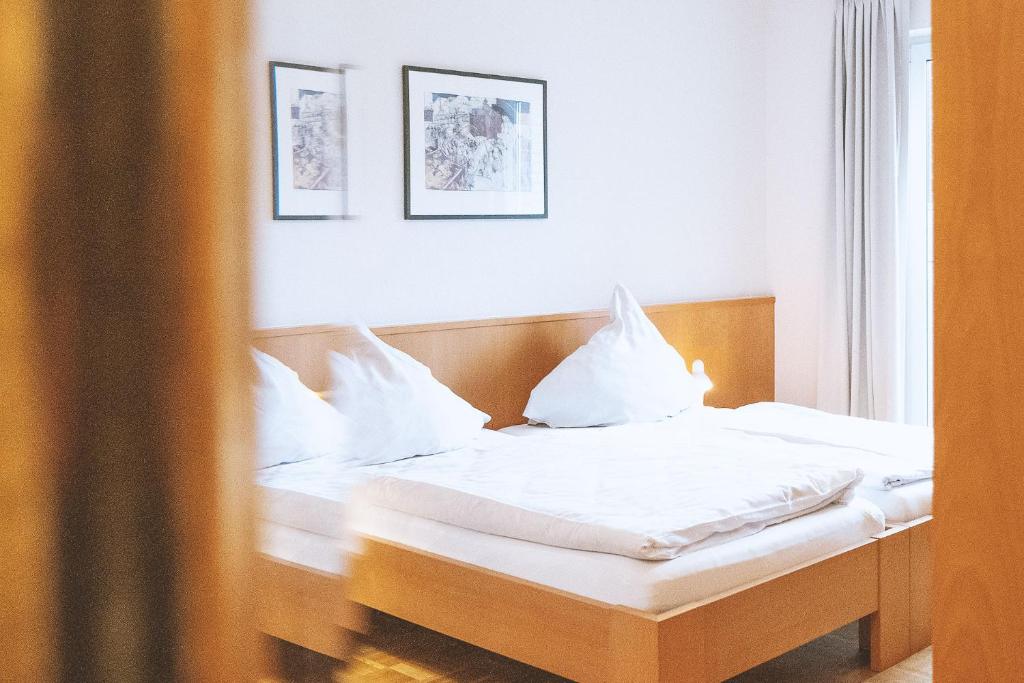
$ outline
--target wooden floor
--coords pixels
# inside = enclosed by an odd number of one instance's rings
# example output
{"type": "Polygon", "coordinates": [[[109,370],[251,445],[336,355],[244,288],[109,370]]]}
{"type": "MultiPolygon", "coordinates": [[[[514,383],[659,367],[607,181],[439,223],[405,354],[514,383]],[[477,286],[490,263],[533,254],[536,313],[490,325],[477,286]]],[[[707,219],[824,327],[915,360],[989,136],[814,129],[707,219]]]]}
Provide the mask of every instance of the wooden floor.
{"type": "MultiPolygon", "coordinates": [[[[324,681],[339,683],[427,681],[434,683],[563,682],[560,678],[433,632],[381,614],[374,614],[368,636],[361,639],[346,668],[331,659],[281,643],[286,665],[278,678],[294,683],[310,683],[324,681]]],[[[865,655],[859,651],[857,627],[855,623],[732,679],[731,683],[856,683],[864,681],[875,683],[926,683],[931,681],[931,649],[927,649],[885,672],[875,675],[868,668],[865,655]]]]}

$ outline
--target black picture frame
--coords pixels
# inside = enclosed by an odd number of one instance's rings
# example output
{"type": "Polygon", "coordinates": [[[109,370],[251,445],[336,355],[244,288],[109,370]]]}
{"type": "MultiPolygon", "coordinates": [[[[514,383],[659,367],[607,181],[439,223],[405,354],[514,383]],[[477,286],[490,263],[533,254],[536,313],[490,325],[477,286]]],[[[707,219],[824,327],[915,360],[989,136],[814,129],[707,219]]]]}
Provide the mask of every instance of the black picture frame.
{"type": "Polygon", "coordinates": [[[281,207],[281,174],[279,168],[280,159],[279,150],[279,126],[282,122],[278,118],[278,69],[291,69],[333,74],[343,78],[347,69],[338,67],[326,67],[279,61],[269,61],[271,124],[272,176],[273,202],[273,220],[296,220],[300,221],[323,220],[343,220],[351,217],[344,213],[334,214],[283,213],[281,207]]]}
{"type": "Polygon", "coordinates": [[[409,220],[467,220],[490,219],[545,219],[549,217],[548,201],[548,173],[547,81],[539,79],[417,66],[403,65],[402,70],[404,179],[404,219],[409,220]],[[412,158],[413,152],[411,144],[410,76],[415,73],[438,74],[457,78],[488,79],[513,83],[521,83],[537,85],[541,89],[542,173],[543,211],[528,213],[418,213],[414,211],[412,192],[412,158]]]}

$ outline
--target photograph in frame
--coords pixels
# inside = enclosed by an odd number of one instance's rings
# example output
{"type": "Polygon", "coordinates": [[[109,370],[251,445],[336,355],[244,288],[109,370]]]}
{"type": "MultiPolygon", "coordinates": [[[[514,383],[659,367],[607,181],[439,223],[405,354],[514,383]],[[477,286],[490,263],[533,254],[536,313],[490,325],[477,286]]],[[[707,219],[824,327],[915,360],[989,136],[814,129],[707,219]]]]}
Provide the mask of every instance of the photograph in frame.
{"type": "Polygon", "coordinates": [[[405,128],[405,218],[410,219],[547,218],[546,81],[524,78],[407,66],[403,68],[403,92],[405,128]]]}
{"type": "Polygon", "coordinates": [[[336,220],[348,217],[349,185],[346,85],[344,69],[275,62],[270,62],[274,220],[336,220]]]}

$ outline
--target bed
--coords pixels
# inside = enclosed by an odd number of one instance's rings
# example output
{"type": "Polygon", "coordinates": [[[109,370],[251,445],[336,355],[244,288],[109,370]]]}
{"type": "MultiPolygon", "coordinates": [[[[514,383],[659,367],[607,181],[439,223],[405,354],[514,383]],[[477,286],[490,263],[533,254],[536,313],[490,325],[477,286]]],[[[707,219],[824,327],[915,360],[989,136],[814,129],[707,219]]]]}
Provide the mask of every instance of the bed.
{"type": "MultiPolygon", "coordinates": [[[[591,552],[485,532],[362,500],[330,482],[337,476],[337,466],[324,458],[275,467],[262,471],[258,482],[273,504],[265,506],[264,546],[270,554],[341,575],[348,571],[338,551],[336,531],[342,528],[338,513],[323,515],[326,508],[346,509],[346,528],[355,536],[372,536],[612,605],[619,605],[647,612],[659,612],[701,600],[858,543],[884,530],[883,518],[874,507],[855,501],[847,505],[830,505],[745,537],[741,543],[721,542],[702,549],[682,553],[669,561],[643,561],[610,552],[591,552]]],[[[365,478],[387,476],[387,467],[369,466],[358,469],[365,478]]],[[[341,541],[341,545],[358,554],[357,543],[341,541]]]]}
{"type": "MultiPolygon", "coordinates": [[[[859,618],[873,668],[881,671],[928,642],[929,518],[843,539],[841,534],[857,528],[856,509],[823,510],[761,532],[743,557],[715,558],[727,570],[712,571],[713,564],[660,562],[664,567],[633,572],[627,558],[613,558],[609,565],[587,565],[571,550],[547,547],[552,562],[574,570],[544,575],[538,562],[516,567],[508,541],[391,510],[368,515],[360,524],[365,535],[347,593],[356,602],[578,681],[720,681],[859,618]],[[795,521],[808,526],[801,532],[822,542],[813,557],[802,556],[785,536],[795,521]],[[703,591],[687,594],[681,577],[701,574],[732,576],[726,583],[702,582],[703,591]],[[619,577],[618,581],[587,585],[587,577],[601,572],[619,577]]],[[[606,314],[597,312],[377,329],[381,339],[429,365],[438,379],[493,417],[492,429],[517,424],[531,387],[602,324],[606,314]]],[[[732,407],[773,399],[773,298],[650,306],[646,311],[665,336],[687,359],[702,358],[718,386],[707,398],[712,405],[732,407]]],[[[263,623],[304,623],[303,632],[279,636],[331,655],[331,636],[342,621],[330,609],[312,610],[310,604],[339,605],[339,585],[325,579],[341,567],[317,566],[312,551],[288,555],[282,548],[303,546],[280,538],[316,533],[286,526],[275,546],[268,531],[260,565],[262,598],[263,623]]],[[[345,347],[347,332],[342,328],[321,326],[259,331],[254,345],[288,363],[312,389],[327,389],[326,351],[345,347]]]]}

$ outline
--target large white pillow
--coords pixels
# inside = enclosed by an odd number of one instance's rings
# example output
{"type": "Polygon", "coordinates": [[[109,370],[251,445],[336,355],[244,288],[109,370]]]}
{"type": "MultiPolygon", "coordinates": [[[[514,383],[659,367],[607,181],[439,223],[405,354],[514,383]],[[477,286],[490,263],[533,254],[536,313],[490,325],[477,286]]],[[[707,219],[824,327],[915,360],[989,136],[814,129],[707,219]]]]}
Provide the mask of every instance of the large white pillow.
{"type": "Polygon", "coordinates": [[[254,388],[257,433],[256,466],[260,468],[323,456],[332,456],[348,460],[350,442],[347,421],[329,404],[303,384],[296,373],[277,359],[253,348],[252,353],[258,372],[257,384],[254,388]]]}
{"type": "Polygon", "coordinates": [[[552,427],[589,427],[662,420],[702,402],[702,390],[687,370],[684,359],[665,340],[627,289],[619,284],[613,292],[610,312],[611,322],[594,334],[588,342],[565,359],[533,389],[524,414],[531,422],[547,424],[552,427]]]}
{"type": "Polygon", "coordinates": [[[366,327],[355,328],[355,338],[345,353],[331,353],[331,367],[333,380],[332,405],[353,422],[353,444],[363,464],[379,464],[418,455],[434,454],[464,447],[476,438],[490,417],[472,406],[435,379],[427,367],[406,354],[384,343],[366,327]]]}

